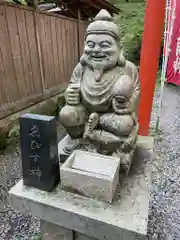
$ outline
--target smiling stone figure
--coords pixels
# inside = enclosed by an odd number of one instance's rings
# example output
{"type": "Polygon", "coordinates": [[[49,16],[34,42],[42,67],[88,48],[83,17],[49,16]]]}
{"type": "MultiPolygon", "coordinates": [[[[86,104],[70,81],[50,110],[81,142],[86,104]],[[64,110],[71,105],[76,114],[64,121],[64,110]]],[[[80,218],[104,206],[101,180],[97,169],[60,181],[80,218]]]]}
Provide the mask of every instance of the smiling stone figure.
{"type": "Polygon", "coordinates": [[[138,72],[136,66],[132,63],[126,60],[123,56],[122,49],[120,43],[120,37],[119,28],[116,24],[112,22],[112,18],[106,10],[101,10],[92,23],[88,26],[85,37],[85,42],[84,51],[79,64],[75,68],[68,87],[65,94],[66,104],[60,112],[60,121],[67,130],[68,144],[64,150],[69,153],[83,145],[91,146],[86,150],[97,152],[101,154],[117,156],[121,158],[121,167],[127,174],[131,166],[131,162],[136,146],[136,142],[138,130],[137,111],[140,89],[138,77],[138,72]]]}

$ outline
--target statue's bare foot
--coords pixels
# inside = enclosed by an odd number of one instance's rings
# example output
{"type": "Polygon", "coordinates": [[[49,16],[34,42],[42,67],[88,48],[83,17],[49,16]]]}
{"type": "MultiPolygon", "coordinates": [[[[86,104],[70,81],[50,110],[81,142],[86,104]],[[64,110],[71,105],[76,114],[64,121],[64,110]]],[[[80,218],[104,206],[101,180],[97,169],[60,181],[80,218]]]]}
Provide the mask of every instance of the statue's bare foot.
{"type": "Polygon", "coordinates": [[[84,135],[85,139],[87,135],[88,137],[88,134],[92,132],[98,125],[99,119],[99,115],[96,113],[92,113],[89,117],[88,121],[85,127],[85,131],[84,135]]]}
{"type": "Polygon", "coordinates": [[[93,131],[97,126],[99,121],[99,115],[97,113],[93,113],[89,116],[88,123],[88,129],[89,131],[93,131]]]}

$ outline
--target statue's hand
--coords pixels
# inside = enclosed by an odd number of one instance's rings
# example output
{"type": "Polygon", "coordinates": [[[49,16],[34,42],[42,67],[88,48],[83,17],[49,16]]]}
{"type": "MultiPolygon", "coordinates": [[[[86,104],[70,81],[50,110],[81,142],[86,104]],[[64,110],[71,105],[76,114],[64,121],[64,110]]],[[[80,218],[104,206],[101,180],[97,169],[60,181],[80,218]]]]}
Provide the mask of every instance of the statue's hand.
{"type": "Polygon", "coordinates": [[[132,104],[130,99],[126,101],[125,104],[125,109],[124,110],[130,113],[132,110],[132,104]]]}
{"type": "Polygon", "coordinates": [[[112,103],[113,109],[116,113],[121,115],[126,114],[127,114],[131,113],[132,109],[130,108],[132,107],[131,102],[129,99],[123,102],[120,102],[116,100],[118,99],[114,98],[112,103]]]}
{"type": "Polygon", "coordinates": [[[89,117],[87,124],[86,123],[84,137],[85,138],[98,126],[99,120],[99,115],[96,113],[92,113],[89,117]]]}
{"type": "Polygon", "coordinates": [[[69,86],[66,91],[65,94],[66,103],[70,105],[79,105],[80,103],[80,88],[76,86],[72,86],[74,85],[70,86],[69,86]]]}

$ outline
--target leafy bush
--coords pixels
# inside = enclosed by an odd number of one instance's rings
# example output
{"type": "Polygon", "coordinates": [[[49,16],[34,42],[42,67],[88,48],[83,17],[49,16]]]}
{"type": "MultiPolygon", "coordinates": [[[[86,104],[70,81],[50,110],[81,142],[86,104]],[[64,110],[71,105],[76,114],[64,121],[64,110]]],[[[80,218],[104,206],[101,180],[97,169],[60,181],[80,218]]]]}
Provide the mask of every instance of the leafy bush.
{"type": "Polygon", "coordinates": [[[19,4],[26,5],[28,5],[26,1],[27,0],[7,0],[7,2],[19,4]]]}
{"type": "MultiPolygon", "coordinates": [[[[120,26],[122,38],[121,37],[121,42],[123,46],[125,52],[125,56],[130,60],[138,64],[140,59],[140,53],[141,47],[142,35],[144,28],[144,20],[145,8],[145,4],[144,2],[142,3],[125,3],[117,4],[117,6],[123,11],[118,14],[119,15],[114,16],[114,19],[116,23],[120,26]]],[[[118,0],[115,1],[118,2],[118,0]]]]}

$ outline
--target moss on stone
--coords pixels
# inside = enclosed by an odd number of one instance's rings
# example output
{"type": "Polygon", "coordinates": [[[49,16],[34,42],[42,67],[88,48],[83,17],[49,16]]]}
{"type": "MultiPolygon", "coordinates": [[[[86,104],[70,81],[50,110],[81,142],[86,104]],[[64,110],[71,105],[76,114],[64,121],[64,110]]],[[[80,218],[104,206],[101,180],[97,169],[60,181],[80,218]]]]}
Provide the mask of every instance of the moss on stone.
{"type": "Polygon", "coordinates": [[[8,136],[8,132],[3,132],[1,128],[0,130],[0,150],[3,150],[6,146],[7,144],[6,140],[8,136]]]}

